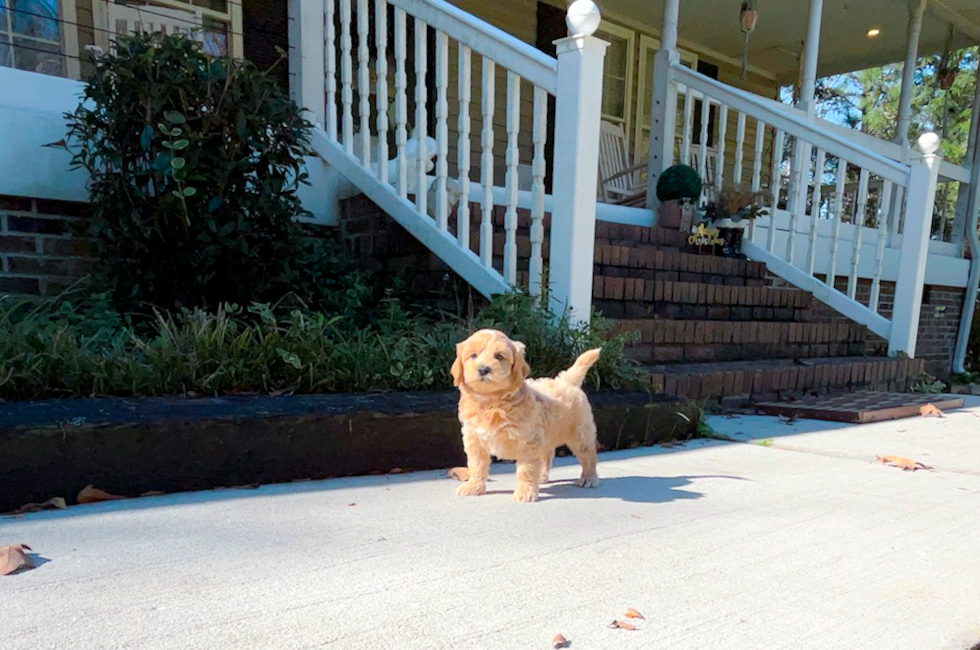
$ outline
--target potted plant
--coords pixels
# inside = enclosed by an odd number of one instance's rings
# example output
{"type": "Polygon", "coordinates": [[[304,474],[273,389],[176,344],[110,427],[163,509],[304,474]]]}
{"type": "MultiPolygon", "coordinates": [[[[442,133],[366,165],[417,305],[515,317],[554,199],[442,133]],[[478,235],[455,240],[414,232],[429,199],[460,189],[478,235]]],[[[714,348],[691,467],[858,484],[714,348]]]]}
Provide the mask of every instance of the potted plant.
{"type": "Polygon", "coordinates": [[[770,214],[768,209],[762,205],[766,197],[766,193],[742,189],[741,186],[726,184],[706,206],[705,216],[719,232],[719,236],[726,242],[722,245],[722,253],[726,255],[739,255],[743,231],[751,219],[770,214]]]}
{"type": "Polygon", "coordinates": [[[670,167],[663,171],[657,183],[657,196],[660,202],[660,215],[659,226],[667,228],[678,228],[682,230],[690,230],[693,221],[694,205],[701,193],[702,181],[696,170],[687,165],[679,164],[670,167]]]}

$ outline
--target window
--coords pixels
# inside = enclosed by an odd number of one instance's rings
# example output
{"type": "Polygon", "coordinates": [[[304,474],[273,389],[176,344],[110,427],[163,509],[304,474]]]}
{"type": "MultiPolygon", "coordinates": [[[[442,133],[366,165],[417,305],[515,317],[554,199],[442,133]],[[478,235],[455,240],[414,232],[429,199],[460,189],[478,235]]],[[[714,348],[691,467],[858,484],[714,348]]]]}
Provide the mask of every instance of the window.
{"type": "Polygon", "coordinates": [[[17,68],[22,70],[62,76],[68,73],[62,42],[62,24],[59,20],[59,0],[0,0],[0,66],[17,68]]]}
{"type": "Polygon", "coordinates": [[[595,36],[609,43],[604,60],[602,111],[603,119],[623,126],[625,132],[629,132],[631,123],[632,95],[635,52],[635,32],[611,23],[604,21],[595,36]]]}

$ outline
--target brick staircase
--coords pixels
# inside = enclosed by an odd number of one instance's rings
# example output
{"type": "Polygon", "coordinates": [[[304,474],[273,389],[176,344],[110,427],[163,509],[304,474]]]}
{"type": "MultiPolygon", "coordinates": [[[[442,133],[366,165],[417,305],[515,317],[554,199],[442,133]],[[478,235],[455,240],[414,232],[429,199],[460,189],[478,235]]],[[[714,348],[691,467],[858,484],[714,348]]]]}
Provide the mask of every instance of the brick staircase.
{"type": "Polygon", "coordinates": [[[851,390],[905,390],[910,380],[923,373],[924,361],[884,357],[885,342],[843,317],[827,319],[827,310],[804,291],[776,286],[761,263],[702,254],[688,244],[686,235],[675,230],[597,224],[593,297],[596,308],[615,322],[617,332],[637,332],[637,339],[627,352],[652,372],[654,392],[688,399],[716,399],[728,402],[760,401],[851,390]]]}

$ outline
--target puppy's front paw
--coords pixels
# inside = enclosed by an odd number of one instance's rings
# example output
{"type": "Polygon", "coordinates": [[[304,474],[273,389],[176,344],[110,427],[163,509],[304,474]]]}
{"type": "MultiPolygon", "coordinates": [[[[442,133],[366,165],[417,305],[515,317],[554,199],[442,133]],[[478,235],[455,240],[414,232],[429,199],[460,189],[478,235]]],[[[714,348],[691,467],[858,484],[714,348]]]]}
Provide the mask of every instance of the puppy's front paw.
{"type": "Polygon", "coordinates": [[[459,496],[476,496],[484,494],[486,491],[486,486],[485,482],[468,480],[457,488],[456,493],[459,496]]]}
{"type": "Polygon", "coordinates": [[[538,491],[537,486],[525,483],[519,483],[513,495],[513,500],[519,502],[533,502],[538,500],[538,491]]]}
{"type": "Polygon", "coordinates": [[[596,488],[599,484],[599,477],[592,475],[594,476],[584,476],[579,479],[576,483],[577,487],[590,488],[596,488]]]}

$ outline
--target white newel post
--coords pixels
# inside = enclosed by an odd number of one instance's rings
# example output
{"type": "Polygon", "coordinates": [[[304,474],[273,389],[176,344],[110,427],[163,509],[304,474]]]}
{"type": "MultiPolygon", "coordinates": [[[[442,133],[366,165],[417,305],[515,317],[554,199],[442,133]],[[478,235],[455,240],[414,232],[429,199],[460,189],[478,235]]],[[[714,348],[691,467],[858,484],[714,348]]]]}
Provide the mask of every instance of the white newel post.
{"type": "Polygon", "coordinates": [[[651,88],[651,128],[649,140],[646,206],[652,211],[652,224],[656,226],[659,221],[659,201],[656,195],[656,185],[664,169],[672,165],[676,133],[676,118],[677,96],[676,86],[671,82],[671,65],[680,60],[677,44],[680,0],[666,0],[663,11],[661,49],[654,56],[653,77],[651,88]]]}
{"type": "Polygon", "coordinates": [[[921,155],[911,161],[904,228],[892,318],[891,334],[889,338],[889,354],[894,355],[902,351],[910,357],[915,356],[919,320],[932,223],[936,191],[941,158],[937,153],[940,141],[937,134],[929,132],[919,137],[918,145],[921,155]]]}
{"type": "Polygon", "coordinates": [[[608,43],[592,36],[600,21],[598,9],[591,0],[577,0],[569,8],[566,20],[572,36],[555,41],[557,48],[557,78],[552,217],[550,235],[549,297],[552,310],[559,315],[569,308],[573,322],[589,323],[591,315],[598,163],[604,54],[608,43]]]}
{"type": "Polygon", "coordinates": [[[307,119],[317,124],[325,125],[325,78],[324,45],[325,34],[324,25],[324,8],[322,3],[305,0],[289,0],[288,6],[290,54],[289,58],[290,78],[290,94],[297,104],[308,111],[307,119]]]}

